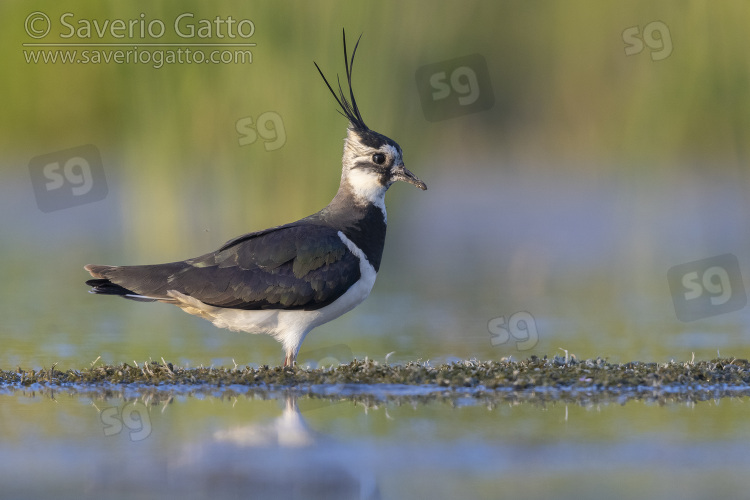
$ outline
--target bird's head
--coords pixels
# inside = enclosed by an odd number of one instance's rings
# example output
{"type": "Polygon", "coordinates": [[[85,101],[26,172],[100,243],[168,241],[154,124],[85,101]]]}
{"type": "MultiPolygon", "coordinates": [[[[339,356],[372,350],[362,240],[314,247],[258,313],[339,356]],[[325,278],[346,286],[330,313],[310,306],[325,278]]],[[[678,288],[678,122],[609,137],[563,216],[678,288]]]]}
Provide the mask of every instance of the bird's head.
{"type": "Polygon", "coordinates": [[[334,91],[316,63],[315,65],[340,107],[339,112],[349,120],[343,155],[342,183],[348,183],[355,193],[366,199],[372,200],[380,196],[396,181],[405,181],[423,190],[427,189],[426,184],[405,167],[401,147],[393,140],[369,129],[363,120],[355,99],[351,83],[353,63],[359,41],[357,43],[349,60],[346,45],[346,38],[344,33],[344,49],[346,73],[349,90],[349,100],[346,96],[338,79],[338,94],[334,91]]]}

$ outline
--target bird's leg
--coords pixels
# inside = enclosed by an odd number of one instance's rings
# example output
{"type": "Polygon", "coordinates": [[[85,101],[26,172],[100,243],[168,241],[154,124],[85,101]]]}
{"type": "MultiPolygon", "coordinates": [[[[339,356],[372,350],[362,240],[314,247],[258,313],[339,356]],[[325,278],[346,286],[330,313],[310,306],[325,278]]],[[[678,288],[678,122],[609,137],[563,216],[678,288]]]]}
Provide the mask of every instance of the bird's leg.
{"type": "Polygon", "coordinates": [[[294,366],[296,362],[296,356],[292,353],[287,353],[284,362],[284,367],[294,367],[294,366]]]}

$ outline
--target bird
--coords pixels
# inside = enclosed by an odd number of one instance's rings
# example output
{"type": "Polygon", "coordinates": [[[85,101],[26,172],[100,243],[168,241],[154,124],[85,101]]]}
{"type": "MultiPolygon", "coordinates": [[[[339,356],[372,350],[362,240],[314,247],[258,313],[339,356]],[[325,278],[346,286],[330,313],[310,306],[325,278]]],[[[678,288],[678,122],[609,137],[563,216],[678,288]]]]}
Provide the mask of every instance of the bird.
{"type": "Polygon", "coordinates": [[[315,61],[315,66],[338,105],[337,111],[348,120],[343,152],[340,185],[331,202],[321,210],[297,221],[242,235],[228,241],[216,251],[182,261],[151,265],[114,266],[89,264],[83,267],[93,278],[86,281],[92,294],[113,295],[136,301],[173,304],[190,314],[209,320],[217,327],[256,334],[269,334],[281,343],[284,354],[284,366],[294,366],[301,344],[311,330],[337,318],[353,309],[369,296],[380,268],[386,234],[387,216],[384,198],[387,190],[395,183],[401,181],[426,191],[427,185],[404,166],[402,149],[396,141],[369,128],[363,119],[352,88],[353,64],[362,34],[358,39],[349,58],[344,29],[343,40],[348,98],[337,74],[338,94],[315,61]]]}

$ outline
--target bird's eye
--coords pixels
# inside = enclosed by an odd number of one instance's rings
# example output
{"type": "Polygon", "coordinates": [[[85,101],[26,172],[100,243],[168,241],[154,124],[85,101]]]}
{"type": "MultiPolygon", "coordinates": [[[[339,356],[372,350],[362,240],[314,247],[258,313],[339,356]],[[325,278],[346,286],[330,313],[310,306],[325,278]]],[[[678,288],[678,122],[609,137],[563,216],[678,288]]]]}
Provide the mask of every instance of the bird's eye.
{"type": "Polygon", "coordinates": [[[385,162],[386,158],[384,154],[380,153],[374,153],[372,157],[373,162],[379,165],[381,165],[385,162]]]}

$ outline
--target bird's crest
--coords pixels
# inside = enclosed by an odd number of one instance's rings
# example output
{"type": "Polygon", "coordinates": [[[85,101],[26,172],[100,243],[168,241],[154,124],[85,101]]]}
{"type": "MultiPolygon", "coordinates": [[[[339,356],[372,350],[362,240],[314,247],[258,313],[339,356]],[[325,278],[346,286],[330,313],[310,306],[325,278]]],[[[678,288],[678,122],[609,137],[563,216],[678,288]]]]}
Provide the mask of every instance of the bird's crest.
{"type": "Polygon", "coordinates": [[[344,29],[343,36],[344,57],[350,100],[348,100],[342,88],[339,78],[337,74],[338,90],[338,95],[331,86],[318,65],[314,62],[315,65],[330,91],[336,100],[340,107],[339,113],[346,117],[354,128],[359,131],[368,131],[370,130],[364,122],[356,102],[352,88],[352,79],[353,63],[357,48],[362,35],[358,39],[351,56],[349,60],[346,44],[346,37],[344,29]]]}

